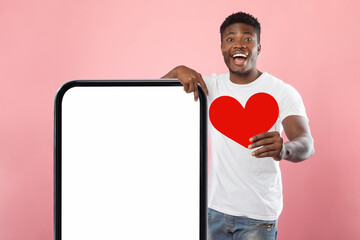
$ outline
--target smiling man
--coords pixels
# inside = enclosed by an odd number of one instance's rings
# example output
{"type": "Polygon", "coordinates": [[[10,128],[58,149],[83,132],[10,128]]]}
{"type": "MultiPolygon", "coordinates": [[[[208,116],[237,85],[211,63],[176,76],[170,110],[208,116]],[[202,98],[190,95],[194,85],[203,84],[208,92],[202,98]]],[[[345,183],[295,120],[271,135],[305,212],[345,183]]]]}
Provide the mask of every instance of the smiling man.
{"type": "MultiPolygon", "coordinates": [[[[278,219],[283,208],[282,182],[279,161],[286,160],[293,162],[301,162],[314,154],[314,147],[306,113],[301,96],[293,87],[268,73],[259,71],[256,66],[257,58],[261,52],[260,37],[260,25],[256,18],[246,13],[240,12],[231,15],[225,19],[220,28],[221,40],[221,51],[229,72],[221,75],[214,74],[208,77],[202,77],[201,74],[192,69],[185,66],[177,66],[162,78],[177,78],[182,84],[186,93],[194,92],[195,102],[198,98],[198,84],[202,87],[208,98],[208,109],[214,108],[214,103],[225,96],[233,98],[245,108],[249,99],[259,93],[265,94],[276,101],[278,116],[269,131],[260,132],[249,136],[249,146],[241,144],[221,130],[209,116],[209,130],[210,146],[208,184],[208,239],[216,240],[239,239],[263,240],[276,239],[278,228],[278,219]],[[280,133],[284,130],[289,141],[284,143],[280,133]]],[[[234,125],[232,129],[236,128],[237,120],[234,125]]],[[[244,130],[237,134],[245,134],[244,130]]]]}

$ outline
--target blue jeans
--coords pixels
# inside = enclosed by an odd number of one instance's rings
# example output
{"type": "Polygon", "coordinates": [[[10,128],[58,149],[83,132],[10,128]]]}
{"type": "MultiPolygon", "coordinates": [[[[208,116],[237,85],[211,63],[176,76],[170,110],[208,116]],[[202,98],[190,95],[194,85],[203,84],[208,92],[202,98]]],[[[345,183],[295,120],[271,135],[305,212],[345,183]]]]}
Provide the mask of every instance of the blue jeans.
{"type": "Polygon", "coordinates": [[[259,220],[253,219],[243,216],[233,216],[222,213],[212,209],[208,207],[208,240],[276,240],[277,236],[277,230],[278,220],[270,221],[259,220]]]}

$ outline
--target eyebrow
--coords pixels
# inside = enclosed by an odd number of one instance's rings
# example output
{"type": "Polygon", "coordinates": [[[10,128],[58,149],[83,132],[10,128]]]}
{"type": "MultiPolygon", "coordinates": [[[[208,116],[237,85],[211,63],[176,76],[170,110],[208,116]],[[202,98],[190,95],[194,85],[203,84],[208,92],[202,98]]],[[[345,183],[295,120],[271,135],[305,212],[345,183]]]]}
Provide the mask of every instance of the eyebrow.
{"type": "Polygon", "coordinates": [[[248,34],[254,36],[251,32],[243,32],[243,34],[248,34]]]}
{"type": "Polygon", "coordinates": [[[233,34],[235,34],[235,32],[229,32],[225,35],[227,36],[233,34]]]}
{"type": "MultiPolygon", "coordinates": [[[[225,36],[226,36],[233,34],[237,34],[234,32],[228,32],[225,36]]],[[[243,32],[243,34],[248,34],[254,36],[251,32],[243,32]]]]}

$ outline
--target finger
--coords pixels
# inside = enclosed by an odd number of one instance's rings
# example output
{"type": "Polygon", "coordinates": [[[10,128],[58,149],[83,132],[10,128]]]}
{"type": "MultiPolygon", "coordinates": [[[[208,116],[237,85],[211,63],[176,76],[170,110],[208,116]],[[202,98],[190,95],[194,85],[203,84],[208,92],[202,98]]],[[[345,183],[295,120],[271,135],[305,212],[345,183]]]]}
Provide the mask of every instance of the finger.
{"type": "Polygon", "coordinates": [[[187,83],[183,84],[184,88],[184,90],[187,94],[188,93],[189,85],[190,84],[187,83]]]}
{"type": "Polygon", "coordinates": [[[189,79],[188,84],[188,89],[187,93],[190,93],[194,91],[194,83],[193,85],[194,80],[193,79],[189,79]]]}
{"type": "Polygon", "coordinates": [[[272,151],[276,151],[279,150],[275,147],[277,146],[273,144],[271,145],[267,145],[260,148],[253,152],[252,151],[252,156],[258,156],[266,152],[272,151]]]}
{"type": "Polygon", "coordinates": [[[198,89],[197,80],[194,80],[193,83],[194,89],[194,93],[195,101],[199,100],[198,99],[198,89]]]}
{"type": "Polygon", "coordinates": [[[205,83],[201,75],[201,74],[198,75],[200,76],[199,81],[200,85],[204,91],[207,96],[209,96],[209,93],[205,83]]]}
{"type": "Polygon", "coordinates": [[[261,146],[268,145],[274,143],[274,139],[272,138],[264,138],[266,139],[262,139],[257,141],[252,144],[251,144],[247,147],[250,149],[255,148],[261,146]]]}
{"type": "Polygon", "coordinates": [[[275,131],[273,132],[264,132],[254,136],[249,139],[250,142],[255,142],[265,138],[269,138],[274,136],[277,135],[275,134],[279,132],[275,131]]]}
{"type": "Polygon", "coordinates": [[[267,151],[269,152],[265,152],[256,156],[256,158],[270,157],[277,158],[279,154],[278,153],[277,151],[267,151]]]}

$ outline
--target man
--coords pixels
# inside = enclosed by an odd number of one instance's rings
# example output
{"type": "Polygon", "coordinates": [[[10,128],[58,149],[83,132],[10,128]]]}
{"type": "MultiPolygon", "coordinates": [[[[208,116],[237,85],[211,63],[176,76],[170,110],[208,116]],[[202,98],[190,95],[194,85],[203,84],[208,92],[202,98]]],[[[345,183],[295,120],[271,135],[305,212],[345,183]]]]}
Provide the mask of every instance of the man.
{"type": "Polygon", "coordinates": [[[255,17],[242,12],[230,15],[220,26],[221,40],[221,50],[225,63],[229,69],[229,73],[204,77],[199,73],[185,66],[178,66],[161,78],[177,78],[182,84],[186,93],[194,92],[195,102],[198,98],[198,83],[202,87],[208,98],[208,107],[211,111],[212,104],[223,96],[229,96],[237,100],[245,108],[247,101],[256,93],[265,93],[276,101],[278,108],[278,114],[274,124],[269,131],[262,132],[250,137],[248,146],[241,144],[225,134],[210,118],[209,125],[210,151],[208,191],[208,238],[213,240],[238,239],[276,239],[278,219],[283,207],[282,185],[279,164],[279,160],[287,160],[293,162],[301,162],[314,154],[313,140],[309,128],[307,115],[300,95],[293,87],[265,72],[260,72],[256,66],[257,58],[261,51],[260,38],[260,25],[255,17]],[[283,143],[281,135],[282,127],[290,142],[283,143]]]}

